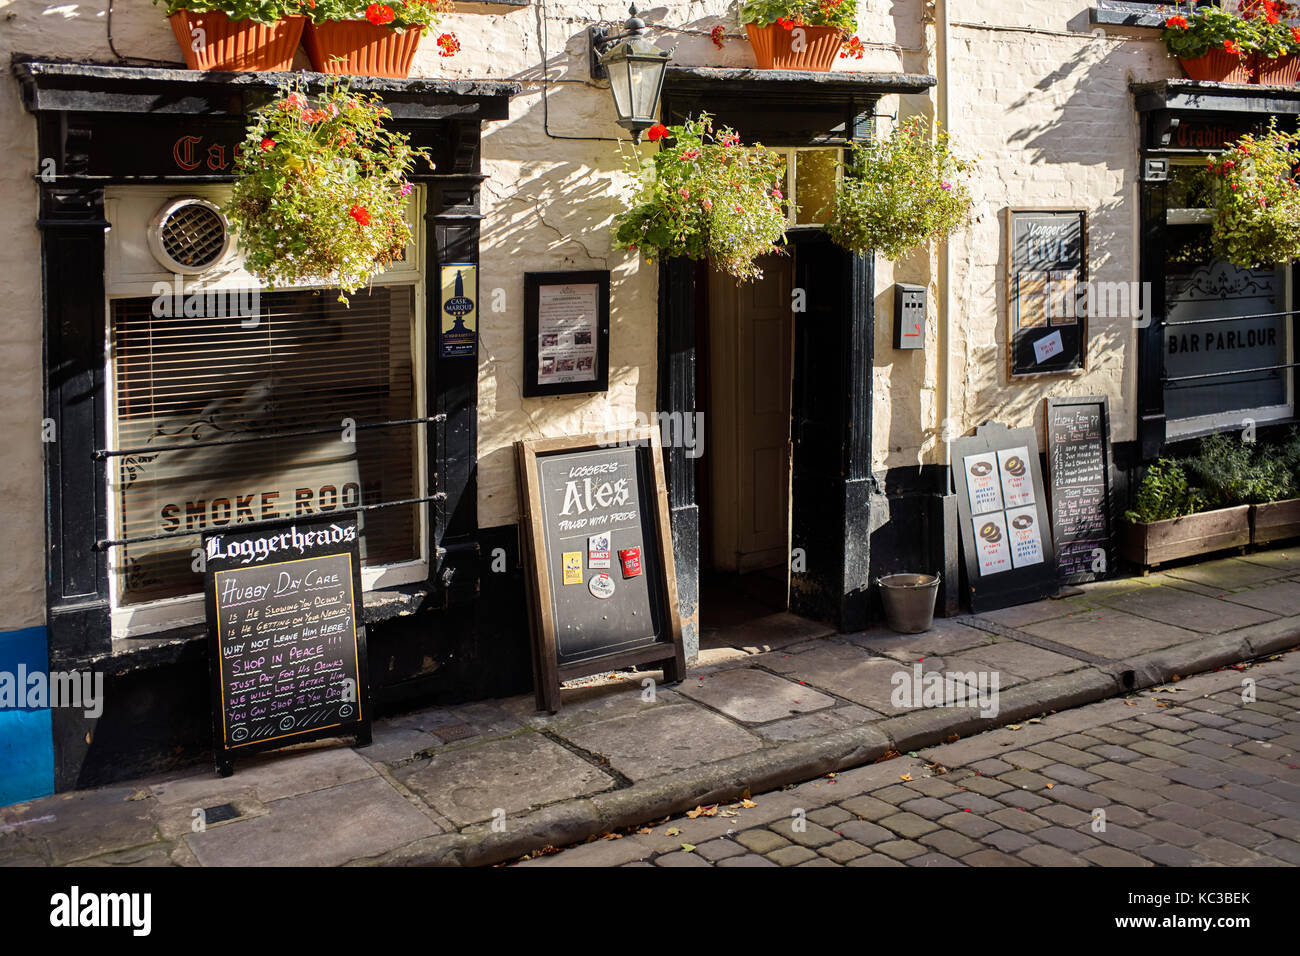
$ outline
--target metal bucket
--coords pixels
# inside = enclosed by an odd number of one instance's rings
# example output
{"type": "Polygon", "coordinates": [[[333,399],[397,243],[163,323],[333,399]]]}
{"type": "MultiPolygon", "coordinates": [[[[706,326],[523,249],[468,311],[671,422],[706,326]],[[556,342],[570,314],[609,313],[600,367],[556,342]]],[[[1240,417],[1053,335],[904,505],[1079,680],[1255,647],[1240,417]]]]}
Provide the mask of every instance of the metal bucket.
{"type": "Polygon", "coordinates": [[[884,576],[877,581],[881,594],[888,625],[894,631],[900,633],[917,633],[928,631],[931,627],[940,579],[939,575],[900,573],[884,576]]]}

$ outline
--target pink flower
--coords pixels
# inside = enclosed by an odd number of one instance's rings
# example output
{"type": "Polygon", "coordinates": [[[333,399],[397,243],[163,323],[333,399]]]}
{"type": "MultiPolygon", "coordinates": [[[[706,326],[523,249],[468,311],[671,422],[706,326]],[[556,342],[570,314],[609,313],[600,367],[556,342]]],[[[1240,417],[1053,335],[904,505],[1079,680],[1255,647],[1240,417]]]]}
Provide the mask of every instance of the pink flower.
{"type": "Polygon", "coordinates": [[[945,180],[941,184],[941,188],[946,191],[951,191],[952,185],[950,182],[945,180]]]}
{"type": "Polygon", "coordinates": [[[713,206],[712,200],[706,197],[701,202],[702,207],[706,210],[711,210],[713,206]]]}
{"type": "Polygon", "coordinates": [[[410,194],[413,188],[412,184],[408,181],[403,181],[400,190],[400,195],[404,197],[410,194]]]}
{"type": "Polygon", "coordinates": [[[773,197],[779,200],[783,199],[783,193],[778,188],[773,188],[771,192],[773,197]]]}
{"type": "Polygon", "coordinates": [[[689,189],[685,187],[681,187],[678,191],[679,195],[684,199],[688,199],[690,195],[689,189]]]}

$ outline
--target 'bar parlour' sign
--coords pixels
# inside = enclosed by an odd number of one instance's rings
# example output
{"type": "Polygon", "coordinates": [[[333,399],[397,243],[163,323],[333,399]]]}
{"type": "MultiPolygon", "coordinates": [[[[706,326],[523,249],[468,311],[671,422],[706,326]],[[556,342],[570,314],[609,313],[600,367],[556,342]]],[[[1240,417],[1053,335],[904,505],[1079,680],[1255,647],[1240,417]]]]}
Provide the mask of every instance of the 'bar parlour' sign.
{"type": "Polygon", "coordinates": [[[356,734],[360,745],[371,741],[365,636],[356,609],[361,592],[358,543],[360,532],[355,515],[341,515],[204,535],[207,610],[214,707],[214,741],[219,773],[229,775],[235,756],[315,739],[356,734]]]}

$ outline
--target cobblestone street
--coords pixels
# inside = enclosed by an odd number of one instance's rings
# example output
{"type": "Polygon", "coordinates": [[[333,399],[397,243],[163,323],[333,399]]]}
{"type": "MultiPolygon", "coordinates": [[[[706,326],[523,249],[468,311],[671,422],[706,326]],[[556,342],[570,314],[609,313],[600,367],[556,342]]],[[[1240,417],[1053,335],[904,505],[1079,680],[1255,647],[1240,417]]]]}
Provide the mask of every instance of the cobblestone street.
{"type": "Polygon", "coordinates": [[[1003,866],[1300,865],[1300,652],[1292,652],[1263,663],[1201,675],[1127,698],[1111,699],[754,797],[749,804],[724,805],[527,861],[525,866],[1003,866]]]}

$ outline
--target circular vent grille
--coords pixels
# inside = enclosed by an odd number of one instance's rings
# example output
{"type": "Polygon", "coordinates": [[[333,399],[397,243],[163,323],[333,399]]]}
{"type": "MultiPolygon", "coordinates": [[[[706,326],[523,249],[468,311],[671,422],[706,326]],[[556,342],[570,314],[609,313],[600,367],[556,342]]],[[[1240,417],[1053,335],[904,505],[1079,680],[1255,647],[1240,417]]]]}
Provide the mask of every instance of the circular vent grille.
{"type": "Polygon", "coordinates": [[[190,197],[168,201],[155,215],[150,225],[148,238],[151,251],[156,260],[170,271],[183,274],[197,274],[207,271],[222,259],[228,249],[230,240],[227,222],[216,205],[200,198],[190,197]]]}

